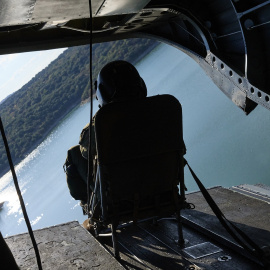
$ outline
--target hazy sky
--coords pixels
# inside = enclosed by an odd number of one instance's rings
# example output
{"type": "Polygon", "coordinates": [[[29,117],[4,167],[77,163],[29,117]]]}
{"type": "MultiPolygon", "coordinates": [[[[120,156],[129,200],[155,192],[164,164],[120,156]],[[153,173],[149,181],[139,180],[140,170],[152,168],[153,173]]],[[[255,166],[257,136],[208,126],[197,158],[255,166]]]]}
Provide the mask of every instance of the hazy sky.
{"type": "Polygon", "coordinates": [[[5,55],[1,55],[0,58],[0,102],[9,95],[15,91],[19,89],[30,80],[40,71],[50,64],[49,63],[59,56],[65,49],[56,49],[54,50],[42,51],[22,53],[5,55]]]}

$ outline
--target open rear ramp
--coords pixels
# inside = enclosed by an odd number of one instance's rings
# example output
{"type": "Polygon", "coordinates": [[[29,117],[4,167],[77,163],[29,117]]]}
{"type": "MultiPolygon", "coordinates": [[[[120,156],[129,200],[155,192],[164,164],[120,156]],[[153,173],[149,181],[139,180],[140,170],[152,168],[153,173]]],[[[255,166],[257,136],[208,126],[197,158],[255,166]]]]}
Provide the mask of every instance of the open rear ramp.
{"type": "MultiPolygon", "coordinates": [[[[34,231],[39,250],[43,268],[43,270],[96,269],[96,270],[103,269],[105,270],[124,269],[119,262],[118,262],[101,246],[99,242],[80,225],[77,221],[74,221],[69,223],[63,224],[34,231]]],[[[11,250],[16,261],[21,270],[31,270],[38,269],[35,254],[29,235],[26,233],[5,238],[6,242],[11,250]]]]}
{"type": "MultiPolygon", "coordinates": [[[[213,213],[200,192],[187,194],[187,201],[196,204],[196,210],[184,210],[182,214],[184,224],[183,228],[184,238],[187,240],[186,247],[182,249],[176,245],[175,240],[177,240],[177,225],[174,219],[166,219],[159,221],[157,225],[152,224],[151,221],[146,221],[135,226],[131,225],[119,230],[120,256],[121,254],[122,262],[126,269],[186,269],[190,270],[201,269],[263,269],[261,262],[247,254],[242,248],[238,246],[223,228],[213,213]]],[[[221,187],[208,190],[216,201],[227,218],[232,221],[247,234],[261,247],[270,243],[270,226],[269,222],[270,205],[266,202],[252,198],[246,196],[221,187]]],[[[112,246],[110,238],[100,238],[101,243],[112,253],[112,246]]]]}
{"type": "MultiPolygon", "coordinates": [[[[260,262],[246,254],[230,237],[218,222],[200,192],[187,194],[187,201],[196,204],[196,210],[184,210],[182,214],[184,224],[183,229],[184,237],[187,242],[185,248],[181,249],[176,243],[177,237],[177,223],[173,218],[160,220],[156,226],[150,220],[138,223],[136,226],[131,224],[118,229],[119,248],[121,259],[119,263],[112,255],[113,251],[111,237],[98,237],[99,242],[77,222],[72,222],[38,230],[34,232],[40,251],[43,269],[133,269],[183,269],[188,270],[211,269],[236,269],[255,270],[264,269],[260,262]]],[[[270,226],[269,222],[270,204],[266,202],[220,187],[209,189],[211,195],[217,203],[227,218],[233,222],[246,233],[261,247],[270,243],[270,226]]],[[[21,269],[37,269],[35,256],[28,233],[7,237],[6,241],[12,251],[15,258],[21,269]]]]}

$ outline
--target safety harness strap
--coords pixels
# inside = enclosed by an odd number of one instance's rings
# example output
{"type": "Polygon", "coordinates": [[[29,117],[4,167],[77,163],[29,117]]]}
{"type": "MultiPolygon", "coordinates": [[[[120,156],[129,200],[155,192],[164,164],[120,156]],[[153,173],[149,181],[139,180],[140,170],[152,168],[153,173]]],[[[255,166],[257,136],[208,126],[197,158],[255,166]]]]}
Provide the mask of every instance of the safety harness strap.
{"type": "Polygon", "coordinates": [[[189,165],[187,161],[185,159],[185,163],[188,167],[192,175],[204,197],[214,213],[219,220],[220,222],[230,235],[245,249],[255,256],[260,258],[261,259],[265,256],[264,251],[252,240],[241,230],[225,217],[211,196],[203,185],[189,165]],[[233,231],[235,230],[238,234],[238,235],[233,231]],[[238,238],[240,236],[242,239],[238,238]]]}

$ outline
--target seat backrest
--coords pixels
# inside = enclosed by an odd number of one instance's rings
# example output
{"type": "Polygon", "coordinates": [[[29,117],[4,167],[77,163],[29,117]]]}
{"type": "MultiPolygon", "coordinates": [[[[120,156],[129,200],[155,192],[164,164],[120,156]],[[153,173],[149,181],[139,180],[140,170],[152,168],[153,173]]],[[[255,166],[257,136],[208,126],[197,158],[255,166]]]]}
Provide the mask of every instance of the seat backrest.
{"type": "Polygon", "coordinates": [[[185,148],[182,133],[182,111],[181,106],[177,99],[169,95],[159,95],[135,101],[109,104],[101,108],[96,115],[95,122],[95,130],[98,159],[98,173],[101,186],[102,207],[103,219],[110,222],[112,217],[118,216],[119,221],[135,220],[152,216],[162,216],[174,213],[177,209],[177,203],[179,176],[183,175],[179,165],[184,153],[185,148]]]}

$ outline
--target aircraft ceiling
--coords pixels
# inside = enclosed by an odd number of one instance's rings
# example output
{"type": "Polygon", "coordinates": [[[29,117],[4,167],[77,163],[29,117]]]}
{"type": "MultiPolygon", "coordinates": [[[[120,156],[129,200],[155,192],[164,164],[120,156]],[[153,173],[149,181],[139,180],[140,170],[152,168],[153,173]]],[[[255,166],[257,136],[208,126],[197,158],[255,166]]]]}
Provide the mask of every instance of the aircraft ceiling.
{"type": "Polygon", "coordinates": [[[238,106],[244,110],[247,114],[259,104],[270,110],[270,0],[92,0],[92,24],[90,20],[88,0],[0,0],[0,54],[12,53],[89,44],[90,40],[90,29],[92,25],[94,43],[126,38],[143,37],[154,38],[175,46],[191,56],[205,71],[223,92],[238,106]]]}

